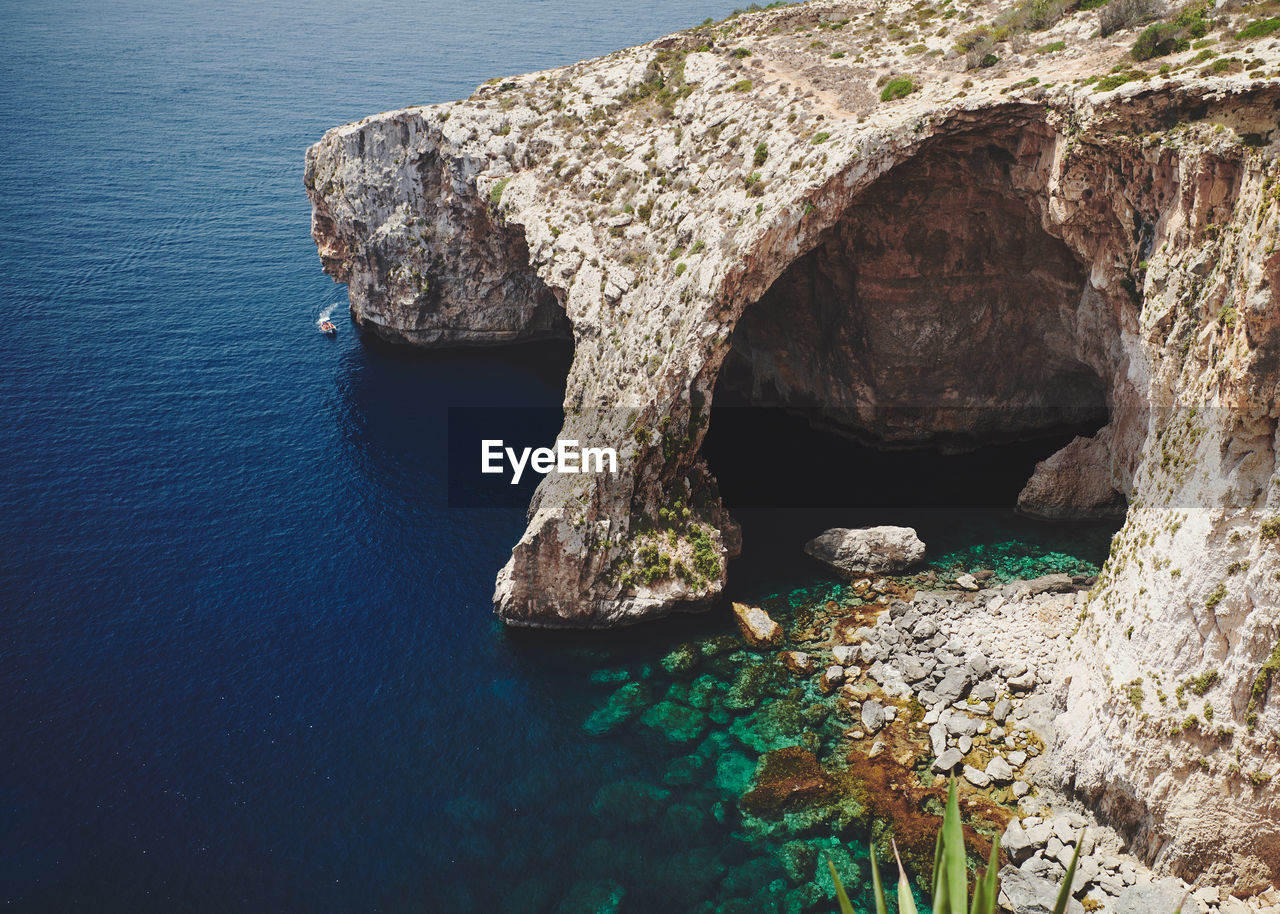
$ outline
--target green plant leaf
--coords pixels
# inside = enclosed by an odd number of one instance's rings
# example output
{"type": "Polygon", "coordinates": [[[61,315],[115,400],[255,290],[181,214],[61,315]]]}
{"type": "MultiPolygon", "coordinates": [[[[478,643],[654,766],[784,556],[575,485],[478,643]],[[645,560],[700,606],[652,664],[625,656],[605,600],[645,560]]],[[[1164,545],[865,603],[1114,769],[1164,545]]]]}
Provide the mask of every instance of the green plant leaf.
{"type": "Polygon", "coordinates": [[[999,835],[993,841],[991,853],[986,872],[980,880],[975,884],[975,890],[970,909],[970,914],[994,914],[998,893],[998,869],[999,835]]]}
{"type": "Polygon", "coordinates": [[[1086,830],[1082,829],[1076,844],[1071,863],[1068,868],[1054,908],[1054,914],[1065,914],[1067,906],[1071,897],[1071,888],[1086,830]]]}
{"type": "Polygon", "coordinates": [[[937,905],[941,897],[941,889],[943,874],[942,831],[940,829],[936,837],[935,844],[935,852],[932,883],[931,886],[931,895],[937,905]]]}
{"type": "Polygon", "coordinates": [[[846,893],[835,866],[829,854],[826,857],[829,870],[831,875],[842,914],[855,914],[854,910],[846,893]]]}
{"type": "MultiPolygon", "coordinates": [[[[898,893],[898,914],[918,914],[918,912],[908,879],[894,839],[893,848],[899,872],[898,893]]],[[[883,914],[879,910],[876,914],[883,914]]]]}
{"type": "Polygon", "coordinates": [[[873,890],[873,896],[876,909],[876,914],[887,914],[887,910],[885,898],[875,853],[874,844],[870,844],[870,856],[873,890]]]}
{"type": "Polygon", "coordinates": [[[934,914],[966,914],[968,897],[966,858],[963,833],[960,817],[956,780],[953,774],[950,779],[946,809],[943,819],[941,838],[944,877],[940,895],[934,898],[936,908],[934,914]]]}

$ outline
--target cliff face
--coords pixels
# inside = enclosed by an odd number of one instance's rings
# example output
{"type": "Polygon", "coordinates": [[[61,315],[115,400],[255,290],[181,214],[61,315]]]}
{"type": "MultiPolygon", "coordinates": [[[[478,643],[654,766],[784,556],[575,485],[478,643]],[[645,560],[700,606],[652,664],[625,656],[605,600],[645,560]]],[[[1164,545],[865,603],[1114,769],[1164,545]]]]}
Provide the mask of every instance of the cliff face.
{"type": "Polygon", "coordinates": [[[718,595],[739,536],[699,452],[718,376],[760,402],[814,408],[831,426],[882,444],[968,446],[1083,419],[1106,419],[1101,431],[1040,464],[1019,504],[1047,517],[1096,516],[1129,507],[1102,578],[1080,619],[1054,761],[1058,777],[1126,827],[1156,866],[1192,877],[1206,865],[1215,881],[1249,892],[1280,876],[1280,778],[1275,779],[1280,706],[1263,666],[1280,641],[1280,513],[1276,467],[1280,332],[1276,300],[1280,54],[1271,38],[1235,40],[1248,10],[1210,22],[1214,57],[1189,47],[1139,68],[1125,57],[1136,31],[1095,38],[1098,13],[1071,13],[1046,31],[1019,31],[1016,9],[950,3],[935,7],[818,3],[744,16],[571,67],[489,83],[463,102],[389,112],[332,130],[307,153],[306,183],[324,269],[348,285],[353,317],[369,331],[423,345],[494,343],[570,334],[576,347],[565,398],[565,437],[615,444],[623,459],[618,476],[549,476],[537,492],[527,529],[498,578],[494,604],[509,624],[599,628],[702,604],[718,595]],[[972,69],[951,49],[960,34],[996,63],[972,69]],[[1002,44],[977,29],[989,17],[1012,27],[1002,44]],[[914,90],[896,99],[886,78],[905,74],[914,90]]]}

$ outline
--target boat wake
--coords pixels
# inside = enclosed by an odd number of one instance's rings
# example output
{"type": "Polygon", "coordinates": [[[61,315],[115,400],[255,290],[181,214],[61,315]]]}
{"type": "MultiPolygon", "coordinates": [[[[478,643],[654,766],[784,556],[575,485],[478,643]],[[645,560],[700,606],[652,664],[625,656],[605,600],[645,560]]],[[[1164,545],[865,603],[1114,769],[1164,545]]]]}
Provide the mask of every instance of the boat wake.
{"type": "Polygon", "coordinates": [[[333,314],[340,306],[342,302],[338,302],[325,306],[321,312],[320,312],[316,322],[318,327],[322,323],[330,321],[333,314]]]}

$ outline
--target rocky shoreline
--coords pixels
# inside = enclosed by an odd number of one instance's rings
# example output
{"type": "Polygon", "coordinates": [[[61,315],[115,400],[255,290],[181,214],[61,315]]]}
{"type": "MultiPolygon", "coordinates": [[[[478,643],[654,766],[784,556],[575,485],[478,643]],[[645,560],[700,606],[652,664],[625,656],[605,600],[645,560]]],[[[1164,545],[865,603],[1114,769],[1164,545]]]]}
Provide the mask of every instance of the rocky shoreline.
{"type": "MultiPolygon", "coordinates": [[[[811,912],[834,910],[834,889],[824,863],[830,854],[855,902],[869,903],[868,839],[883,863],[896,840],[911,874],[923,879],[930,870],[942,799],[950,776],[958,777],[968,845],[975,860],[985,856],[998,835],[1003,849],[1001,909],[1009,914],[1048,914],[1082,828],[1086,839],[1074,886],[1073,914],[1172,914],[1189,894],[1183,914],[1264,912],[1280,902],[1272,889],[1247,899],[1155,874],[1130,849],[1124,835],[1100,823],[1081,803],[1056,791],[1048,759],[1064,689],[1058,673],[1094,575],[1056,572],[1025,580],[976,568],[907,575],[861,575],[847,583],[731,607],[739,631],[677,646],[658,663],[598,672],[592,679],[611,690],[582,724],[591,739],[638,739],[671,755],[663,774],[652,781],[622,781],[602,787],[591,805],[596,816],[666,832],[671,820],[688,825],[677,840],[693,863],[681,867],[678,889],[663,884],[671,865],[657,861],[657,882],[677,906],[693,891],[705,900],[686,909],[701,914],[768,911],[811,912]],[[705,826],[714,820],[730,839],[709,845],[705,826]]],[[[596,879],[577,888],[589,911],[598,897],[620,905],[629,892],[616,881],[596,879]]]]}
{"type": "MultiPolygon", "coordinates": [[[[855,578],[852,588],[870,602],[851,614],[829,603],[830,636],[781,655],[790,670],[802,674],[816,672],[819,689],[833,695],[852,726],[846,731],[850,755],[930,772],[938,779],[957,774],[967,794],[980,793],[1010,812],[1001,840],[1008,862],[1001,871],[1001,907],[1013,914],[1048,914],[1082,828],[1086,841],[1073,885],[1072,911],[1154,914],[1164,911],[1237,913],[1278,910],[1280,894],[1273,888],[1244,900],[1216,887],[1198,888],[1174,877],[1159,878],[1126,848],[1125,837],[1100,823],[1086,808],[1055,791],[1044,753],[1057,737],[1053,721],[1064,706],[1066,686],[1058,671],[1071,649],[1070,637],[1096,578],[1058,573],[1001,583],[990,570],[956,575],[952,580],[855,578]]],[[[736,607],[748,642],[758,638],[750,629],[768,625],[756,608],[736,607]]]]}

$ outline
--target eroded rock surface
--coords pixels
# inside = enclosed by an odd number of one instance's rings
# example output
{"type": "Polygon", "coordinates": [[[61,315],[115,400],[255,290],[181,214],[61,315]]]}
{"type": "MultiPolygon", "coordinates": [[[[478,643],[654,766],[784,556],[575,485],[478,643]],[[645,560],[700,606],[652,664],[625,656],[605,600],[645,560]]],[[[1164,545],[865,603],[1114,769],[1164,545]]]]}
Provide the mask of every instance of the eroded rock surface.
{"type": "MultiPolygon", "coordinates": [[[[1126,830],[1156,869],[1203,878],[1246,895],[1280,875],[1280,699],[1267,662],[1280,643],[1280,496],[1276,458],[1280,387],[1277,119],[1280,49],[1271,37],[1236,39],[1250,9],[1226,4],[1215,14],[1210,64],[1193,47],[1139,66],[1125,57],[1137,30],[1096,38],[1098,11],[1077,11],[1045,30],[989,45],[996,64],[967,72],[954,35],[1003,15],[1007,4],[957,2],[940,8],[822,2],[745,16],[569,67],[492,82],[460,102],[386,112],[331,131],[307,153],[306,183],[324,269],[348,285],[353,316],[367,330],[420,345],[495,343],[568,334],[574,342],[562,437],[617,445],[623,464],[617,476],[549,476],[538,489],[527,528],[498,577],[494,604],[508,624],[599,628],[706,605],[720,594],[740,537],[699,451],[719,376],[756,401],[806,409],[830,427],[879,443],[963,448],[1086,419],[1107,422],[1092,443],[1078,442],[1040,467],[1024,495],[1024,510],[1058,518],[1130,506],[1102,578],[1080,607],[1053,674],[1063,708],[1050,758],[1054,777],[1126,830]],[[909,73],[916,91],[880,101],[880,82],[909,73]]],[[[1039,670],[1009,676],[1010,688],[1035,688],[1039,670]]]]}

